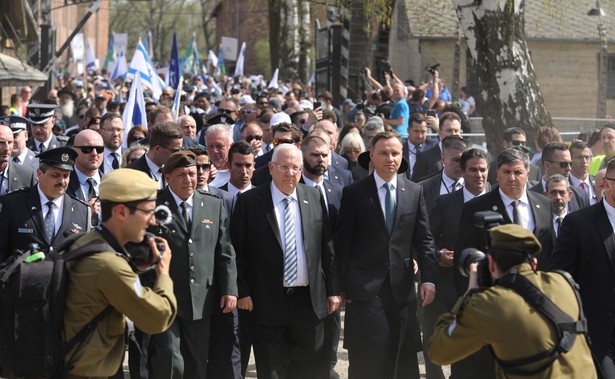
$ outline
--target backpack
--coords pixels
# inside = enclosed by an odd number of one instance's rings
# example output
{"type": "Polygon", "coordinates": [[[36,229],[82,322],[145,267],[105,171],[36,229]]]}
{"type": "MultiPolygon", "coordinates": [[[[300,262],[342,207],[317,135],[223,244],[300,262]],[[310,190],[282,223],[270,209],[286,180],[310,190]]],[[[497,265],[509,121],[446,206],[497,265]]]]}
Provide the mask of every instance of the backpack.
{"type": "Polygon", "coordinates": [[[67,275],[66,262],[79,259],[103,251],[114,251],[107,243],[94,242],[68,252],[69,247],[84,234],[80,234],[65,240],[55,253],[51,253],[46,256],[41,252],[37,252],[38,248],[35,243],[27,252],[17,251],[0,265],[0,377],[8,378],[23,377],[49,378],[60,377],[66,372],[64,357],[73,348],[87,337],[95,328],[96,324],[111,312],[113,308],[109,306],[100,313],[69,341],[65,342],[63,336],[63,321],[67,275]]]}

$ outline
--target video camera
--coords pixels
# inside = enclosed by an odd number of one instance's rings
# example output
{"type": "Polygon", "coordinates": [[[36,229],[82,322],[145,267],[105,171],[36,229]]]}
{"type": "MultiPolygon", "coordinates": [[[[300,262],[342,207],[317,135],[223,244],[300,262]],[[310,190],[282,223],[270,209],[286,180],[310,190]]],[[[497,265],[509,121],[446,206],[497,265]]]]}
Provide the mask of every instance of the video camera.
{"type": "Polygon", "coordinates": [[[433,75],[440,65],[440,63],[436,63],[436,64],[430,66],[426,66],[425,69],[425,70],[429,72],[433,75]]]}
{"type": "Polygon", "coordinates": [[[474,216],[474,225],[483,231],[483,236],[482,247],[487,253],[475,248],[467,248],[461,251],[458,263],[458,269],[464,277],[469,277],[470,265],[474,263],[478,263],[477,272],[478,270],[478,285],[481,287],[487,287],[492,285],[492,281],[488,266],[487,256],[491,245],[489,233],[490,229],[503,223],[503,219],[502,215],[496,212],[488,211],[476,212],[474,216]]]}
{"type": "MultiPolygon", "coordinates": [[[[128,253],[131,264],[137,273],[143,273],[154,269],[160,262],[164,253],[164,244],[160,242],[156,241],[156,246],[161,255],[155,260],[149,244],[149,239],[157,237],[152,233],[146,232],[143,241],[137,243],[131,242],[127,243],[125,247],[128,253]]],[[[153,212],[156,220],[155,225],[150,228],[158,228],[164,231],[168,230],[167,226],[172,220],[171,210],[166,205],[158,205],[153,212]]]]}

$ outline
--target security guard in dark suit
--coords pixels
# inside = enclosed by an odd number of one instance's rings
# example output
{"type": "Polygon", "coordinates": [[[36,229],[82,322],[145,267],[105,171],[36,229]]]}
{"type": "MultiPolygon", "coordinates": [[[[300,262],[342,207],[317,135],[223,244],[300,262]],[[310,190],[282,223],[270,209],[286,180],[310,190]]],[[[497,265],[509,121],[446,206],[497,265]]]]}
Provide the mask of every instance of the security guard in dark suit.
{"type": "Polygon", "coordinates": [[[57,248],[67,238],[74,234],[88,232],[91,227],[91,210],[89,206],[77,199],[70,196],[65,193],[76,154],[72,148],[62,147],[39,154],[40,166],[37,172],[39,181],[38,185],[25,189],[15,191],[0,197],[0,255],[0,261],[4,261],[15,249],[27,249],[31,243],[37,243],[42,251],[46,253],[57,248]]]}
{"type": "Polygon", "coordinates": [[[164,165],[163,172],[168,186],[159,192],[157,203],[171,208],[172,220],[167,230],[158,230],[157,233],[167,239],[174,254],[174,259],[171,264],[170,271],[178,306],[178,316],[167,331],[160,334],[152,335],[149,347],[149,378],[206,378],[211,314],[214,307],[220,307],[225,314],[236,308],[237,294],[237,274],[235,260],[235,253],[226,230],[226,217],[222,200],[208,192],[196,190],[196,157],[193,152],[184,150],[172,154],[164,165]],[[220,291],[213,291],[216,286],[220,291]],[[215,297],[216,292],[222,295],[215,297]]]}
{"type": "Polygon", "coordinates": [[[479,284],[476,263],[470,265],[470,276],[468,292],[456,303],[451,312],[441,316],[429,344],[429,354],[433,362],[440,364],[449,364],[464,358],[488,345],[497,362],[495,369],[497,378],[517,377],[536,378],[597,378],[596,372],[585,334],[586,326],[579,298],[572,286],[572,279],[568,280],[560,273],[535,271],[535,256],[542,250],[538,240],[531,232],[516,224],[507,224],[492,228],[489,232],[491,239],[491,245],[486,268],[494,285],[479,284]],[[551,302],[569,319],[566,340],[560,338],[555,323],[548,320],[544,313],[526,300],[519,288],[514,286],[514,282],[530,284],[526,286],[535,290],[530,297],[543,299],[543,304],[551,302]]]}
{"type": "Polygon", "coordinates": [[[60,147],[66,146],[69,138],[65,136],[56,136],[52,133],[52,129],[55,123],[54,111],[57,106],[54,104],[29,104],[27,108],[28,110],[28,120],[29,120],[32,133],[32,137],[28,141],[26,146],[35,152],[43,152],[60,147]]]}

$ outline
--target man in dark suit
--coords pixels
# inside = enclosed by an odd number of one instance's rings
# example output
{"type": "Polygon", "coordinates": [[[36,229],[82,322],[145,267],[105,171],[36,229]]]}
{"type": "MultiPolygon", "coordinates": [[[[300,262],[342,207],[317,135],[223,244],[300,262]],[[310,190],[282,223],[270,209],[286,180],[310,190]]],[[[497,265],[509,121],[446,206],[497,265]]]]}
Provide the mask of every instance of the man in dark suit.
{"type": "Polygon", "coordinates": [[[323,119],[313,126],[313,130],[317,130],[321,129],[325,131],[330,137],[331,141],[330,147],[331,151],[329,166],[333,166],[340,169],[347,170],[348,168],[348,161],[335,152],[337,148],[338,140],[338,130],[335,124],[328,120],[323,119]]]}
{"type": "Polygon", "coordinates": [[[578,140],[573,140],[569,148],[571,159],[571,170],[568,178],[571,186],[582,190],[588,194],[589,200],[589,205],[593,205],[599,202],[595,190],[595,177],[589,174],[589,165],[591,161],[590,150],[585,142],[578,140]]]}
{"type": "Polygon", "coordinates": [[[28,110],[28,118],[32,132],[32,137],[28,140],[27,145],[28,148],[35,152],[42,152],[60,147],[65,146],[68,140],[68,137],[62,136],[56,136],[52,133],[52,129],[55,124],[54,111],[57,106],[54,104],[29,104],[27,108],[28,110]]]}
{"type": "Polygon", "coordinates": [[[30,167],[22,166],[11,161],[11,157],[14,142],[12,129],[5,125],[0,125],[0,196],[8,192],[22,188],[30,187],[36,184],[36,179],[34,175],[34,172],[30,167]]]}
{"type": "MultiPolygon", "coordinates": [[[[539,183],[529,189],[541,194],[547,194],[547,179],[556,173],[568,178],[571,170],[571,155],[566,144],[559,142],[550,142],[544,146],[542,154],[542,160],[544,175],[539,183]]],[[[587,207],[589,203],[588,193],[578,188],[571,187],[573,194],[571,201],[568,204],[568,213],[587,207]]]]}
{"type": "MultiPolygon", "coordinates": [[[[528,155],[529,153],[529,149],[527,146],[527,139],[525,131],[519,127],[510,127],[505,130],[500,143],[502,150],[508,149],[514,147],[518,149],[525,150],[528,155]]],[[[540,181],[542,176],[540,167],[530,163],[528,182],[532,185],[540,181]]],[[[493,160],[490,164],[488,176],[488,180],[491,185],[495,185],[497,182],[497,160],[493,160]]]]}
{"type": "Polygon", "coordinates": [[[455,112],[444,112],[439,119],[439,129],[438,134],[440,142],[432,148],[418,154],[416,158],[416,162],[414,166],[412,177],[412,181],[417,182],[427,179],[434,175],[442,169],[441,163],[441,141],[446,137],[450,135],[461,135],[461,119],[455,112]]]}
{"type": "Polygon", "coordinates": [[[128,135],[128,131],[125,131],[123,121],[119,113],[107,112],[100,120],[100,128],[99,132],[103,139],[104,144],[103,161],[100,167],[101,172],[105,173],[109,173],[116,169],[120,168],[122,164],[122,144],[124,140],[124,134],[128,135]]]}
{"type": "Polygon", "coordinates": [[[407,141],[403,146],[403,155],[409,163],[408,169],[406,172],[406,178],[411,179],[414,166],[416,162],[418,154],[426,151],[432,148],[438,144],[438,140],[430,138],[429,140],[427,137],[427,131],[428,129],[424,113],[415,112],[410,115],[410,121],[408,131],[409,136],[407,141]]]}
{"type": "Polygon", "coordinates": [[[169,329],[164,333],[152,335],[149,347],[149,378],[185,377],[190,378],[206,378],[211,316],[214,307],[219,307],[223,313],[229,313],[236,307],[237,293],[235,255],[225,225],[225,213],[221,199],[196,189],[196,156],[191,151],[180,151],[171,155],[164,166],[163,173],[168,186],[159,192],[157,200],[158,205],[165,205],[171,209],[172,219],[166,230],[158,230],[157,234],[166,238],[175,258],[170,269],[170,275],[174,283],[174,293],[177,299],[178,315],[169,329]],[[217,287],[220,291],[212,291],[217,287]]]}
{"type": "Polygon", "coordinates": [[[162,123],[154,126],[151,131],[150,136],[150,148],[147,153],[127,167],[144,172],[159,183],[161,190],[165,185],[162,173],[162,167],[170,155],[180,150],[182,146],[182,133],[180,127],[173,123],[162,123]]]}
{"type": "Polygon", "coordinates": [[[467,142],[461,136],[453,135],[445,138],[442,142],[442,155],[441,159],[443,168],[440,173],[419,183],[423,187],[426,205],[428,210],[432,210],[440,196],[454,192],[462,188],[464,184],[464,180],[462,175],[462,171],[460,167],[460,159],[463,153],[468,147],[467,142]]]}
{"type": "MultiPolygon", "coordinates": [[[[425,365],[427,377],[435,379],[444,378],[441,367],[432,363],[427,352],[429,339],[435,329],[436,322],[439,316],[451,310],[457,299],[457,294],[455,288],[453,258],[455,246],[459,233],[459,223],[464,203],[476,197],[483,195],[488,191],[489,185],[487,181],[488,163],[487,153],[479,149],[467,149],[461,156],[459,164],[464,182],[464,189],[447,194],[443,194],[439,197],[434,207],[429,211],[430,226],[434,237],[438,262],[438,288],[434,301],[430,304],[424,307],[423,332],[423,352],[425,359],[425,365]]],[[[443,142],[444,147],[447,140],[452,137],[447,137],[443,142]]]]}
{"type": "Polygon", "coordinates": [[[338,309],[340,301],[336,283],[332,234],[322,198],[316,189],[299,184],[302,167],[302,154],[295,145],[285,144],[276,147],[272,160],[269,164],[272,181],[238,196],[231,223],[231,236],[237,255],[239,298],[238,307],[251,312],[251,325],[257,369],[260,378],[328,378],[328,350],[324,345],[324,317],[338,309]]]}
{"type": "Polygon", "coordinates": [[[39,184],[26,189],[18,190],[0,197],[0,256],[0,262],[5,260],[15,249],[28,250],[30,243],[37,243],[44,254],[56,249],[67,238],[75,234],[84,233],[90,230],[91,210],[89,206],[65,193],[69,180],[69,174],[73,169],[73,165],[76,154],[71,148],[64,147],[46,151],[40,154],[40,167],[37,173],[39,184]]]}
{"type": "MultiPolygon", "coordinates": [[[[460,253],[454,255],[454,264],[457,268],[459,255],[465,248],[476,248],[484,251],[484,230],[475,226],[474,213],[482,211],[493,211],[501,214],[504,223],[516,223],[533,232],[540,242],[542,247],[542,252],[537,256],[539,269],[546,269],[553,246],[551,201],[543,195],[527,190],[529,167],[529,158],[525,153],[512,148],[503,151],[498,157],[498,187],[487,194],[471,200],[464,204],[460,222],[459,237],[454,251],[460,253]]],[[[485,348],[465,359],[454,364],[452,368],[455,378],[495,378],[495,367],[493,358],[485,348]]],[[[468,289],[467,278],[462,277],[459,270],[454,270],[457,294],[461,296],[468,289]]]]}
{"type": "Polygon", "coordinates": [[[10,116],[9,125],[13,133],[14,145],[13,143],[12,161],[19,165],[32,168],[35,173],[38,168],[38,160],[35,153],[26,146],[28,139],[28,134],[27,127],[29,123],[28,119],[18,116],[10,116]]]}
{"type": "Polygon", "coordinates": [[[570,214],[565,217],[556,241],[549,267],[552,270],[564,270],[570,273],[579,285],[584,312],[587,318],[593,356],[602,369],[605,378],[615,378],[615,354],[613,347],[615,340],[615,302],[610,301],[615,291],[615,242],[613,225],[611,220],[615,210],[615,160],[608,162],[604,185],[605,195],[602,202],[570,214]]]}
{"type": "Polygon", "coordinates": [[[424,201],[422,187],[397,174],[402,161],[402,142],[394,132],[382,132],[373,138],[370,156],[374,167],[374,173],[344,189],[336,234],[336,252],[339,259],[342,290],[346,298],[345,333],[345,345],[349,353],[349,378],[419,378],[417,353],[421,348],[419,328],[416,314],[417,306],[417,296],[414,290],[413,249],[416,253],[421,276],[420,295],[424,306],[434,300],[437,269],[433,238],[429,229],[427,209],[424,201]]]}

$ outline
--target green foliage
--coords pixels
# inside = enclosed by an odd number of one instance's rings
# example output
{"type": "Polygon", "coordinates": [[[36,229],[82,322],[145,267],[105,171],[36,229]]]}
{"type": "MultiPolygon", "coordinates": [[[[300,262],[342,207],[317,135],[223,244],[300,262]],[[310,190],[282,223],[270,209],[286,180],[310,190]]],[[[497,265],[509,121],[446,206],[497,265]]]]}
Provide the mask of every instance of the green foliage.
{"type": "Polygon", "coordinates": [[[271,69],[270,52],[270,45],[268,39],[260,39],[256,41],[254,48],[256,55],[256,65],[259,67],[258,72],[262,73],[265,78],[271,78],[272,73],[271,69]]]}

